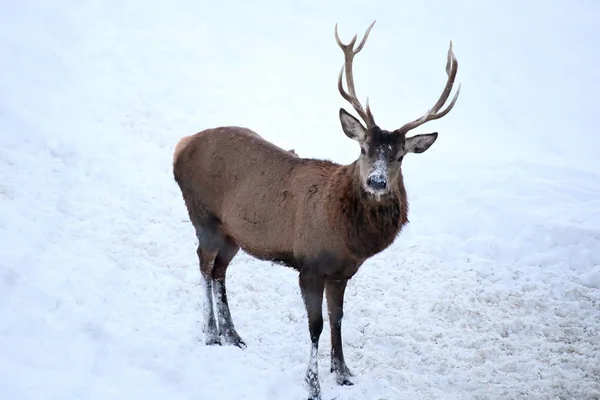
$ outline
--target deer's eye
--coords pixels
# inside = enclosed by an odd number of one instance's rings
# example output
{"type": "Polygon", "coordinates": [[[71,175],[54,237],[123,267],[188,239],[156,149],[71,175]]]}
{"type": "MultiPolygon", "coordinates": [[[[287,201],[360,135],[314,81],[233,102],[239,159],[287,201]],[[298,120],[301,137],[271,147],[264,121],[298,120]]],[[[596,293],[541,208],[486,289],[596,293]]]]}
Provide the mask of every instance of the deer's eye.
{"type": "Polygon", "coordinates": [[[361,147],[361,153],[362,155],[366,154],[365,149],[361,147]]]}
{"type": "Polygon", "coordinates": [[[400,156],[397,160],[398,162],[402,162],[404,156],[400,156]]]}

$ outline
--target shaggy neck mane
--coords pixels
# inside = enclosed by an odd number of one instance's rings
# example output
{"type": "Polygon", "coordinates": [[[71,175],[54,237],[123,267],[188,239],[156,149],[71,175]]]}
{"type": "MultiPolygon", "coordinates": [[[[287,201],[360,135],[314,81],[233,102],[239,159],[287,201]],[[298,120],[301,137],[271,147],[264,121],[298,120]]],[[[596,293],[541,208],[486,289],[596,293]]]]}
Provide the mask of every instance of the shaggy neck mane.
{"type": "Polygon", "coordinates": [[[332,208],[330,215],[334,218],[333,223],[342,223],[346,226],[342,231],[346,236],[347,248],[358,258],[366,259],[382,251],[392,243],[402,228],[408,221],[408,205],[401,172],[397,181],[398,185],[389,195],[384,196],[379,200],[374,196],[366,192],[362,187],[356,162],[350,165],[340,167],[333,176],[333,189],[330,196],[328,206],[332,208]]]}

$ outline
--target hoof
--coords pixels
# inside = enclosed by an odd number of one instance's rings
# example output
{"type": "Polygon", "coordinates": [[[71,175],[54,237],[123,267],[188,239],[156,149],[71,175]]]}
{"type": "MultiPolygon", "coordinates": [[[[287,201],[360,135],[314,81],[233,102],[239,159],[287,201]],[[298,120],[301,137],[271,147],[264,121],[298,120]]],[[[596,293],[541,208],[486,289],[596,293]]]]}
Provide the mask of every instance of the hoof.
{"type": "Polygon", "coordinates": [[[208,346],[221,345],[221,341],[218,335],[214,334],[207,334],[205,340],[205,344],[208,346]]]}
{"type": "Polygon", "coordinates": [[[344,366],[338,368],[334,367],[329,368],[331,373],[335,372],[336,374],[336,381],[339,385],[346,386],[351,386],[355,384],[349,379],[355,375],[350,371],[346,365],[342,365],[344,366]]]}
{"type": "Polygon", "coordinates": [[[321,394],[319,393],[314,394],[314,393],[309,395],[308,400],[322,400],[321,394]]]}
{"type": "Polygon", "coordinates": [[[232,345],[238,347],[242,349],[244,349],[248,346],[246,344],[237,333],[233,334],[223,336],[224,342],[228,345],[232,345]]]}
{"type": "Polygon", "coordinates": [[[352,386],[355,384],[347,377],[338,377],[340,376],[336,377],[336,381],[339,385],[344,386],[352,386]]]}
{"type": "Polygon", "coordinates": [[[247,347],[246,343],[243,341],[235,329],[229,328],[231,329],[225,329],[220,332],[220,335],[226,345],[232,345],[244,349],[247,347]]]}

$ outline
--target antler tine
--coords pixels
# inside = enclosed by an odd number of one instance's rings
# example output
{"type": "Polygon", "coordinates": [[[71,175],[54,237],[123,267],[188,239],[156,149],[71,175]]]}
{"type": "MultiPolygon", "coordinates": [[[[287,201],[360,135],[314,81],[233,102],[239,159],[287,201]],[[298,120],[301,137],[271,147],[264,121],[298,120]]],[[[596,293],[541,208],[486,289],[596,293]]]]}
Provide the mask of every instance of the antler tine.
{"type": "Polygon", "coordinates": [[[458,63],[453,51],[452,45],[452,41],[450,41],[447,58],[446,71],[448,78],[446,85],[439,98],[432,108],[426,112],[423,116],[402,126],[399,130],[405,133],[427,122],[441,118],[451,111],[455,104],[461,89],[461,85],[460,83],[455,94],[449,105],[443,111],[439,111],[446,102],[452,90],[457,73],[458,63]]]}
{"type": "Polygon", "coordinates": [[[362,50],[367,40],[371,30],[376,21],[373,21],[367,29],[361,41],[356,49],[353,49],[357,39],[356,33],[348,44],[345,44],[340,40],[338,32],[338,24],[335,25],[335,38],[338,45],[342,50],[344,54],[345,61],[340,72],[338,80],[338,89],[343,98],[350,103],[369,128],[375,124],[374,118],[369,106],[367,97],[366,108],[366,112],[357,97],[355,87],[352,68],[354,56],[362,50]],[[346,77],[346,82],[349,93],[344,90],[342,80],[345,71],[346,77]]]}

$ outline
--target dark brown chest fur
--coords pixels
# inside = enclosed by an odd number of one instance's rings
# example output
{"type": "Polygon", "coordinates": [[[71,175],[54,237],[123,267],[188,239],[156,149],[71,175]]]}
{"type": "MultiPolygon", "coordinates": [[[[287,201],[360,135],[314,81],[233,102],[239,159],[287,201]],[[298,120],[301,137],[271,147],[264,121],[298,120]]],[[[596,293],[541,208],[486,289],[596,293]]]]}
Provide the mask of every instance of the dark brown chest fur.
{"type": "Polygon", "coordinates": [[[404,188],[401,177],[398,182],[399,187],[390,194],[378,200],[360,188],[359,184],[350,175],[339,180],[338,190],[333,191],[336,195],[330,200],[329,206],[333,209],[331,214],[336,219],[338,224],[344,225],[340,232],[345,236],[346,245],[349,251],[357,258],[366,259],[382,251],[392,244],[404,225],[408,222],[408,205],[404,188]]]}

